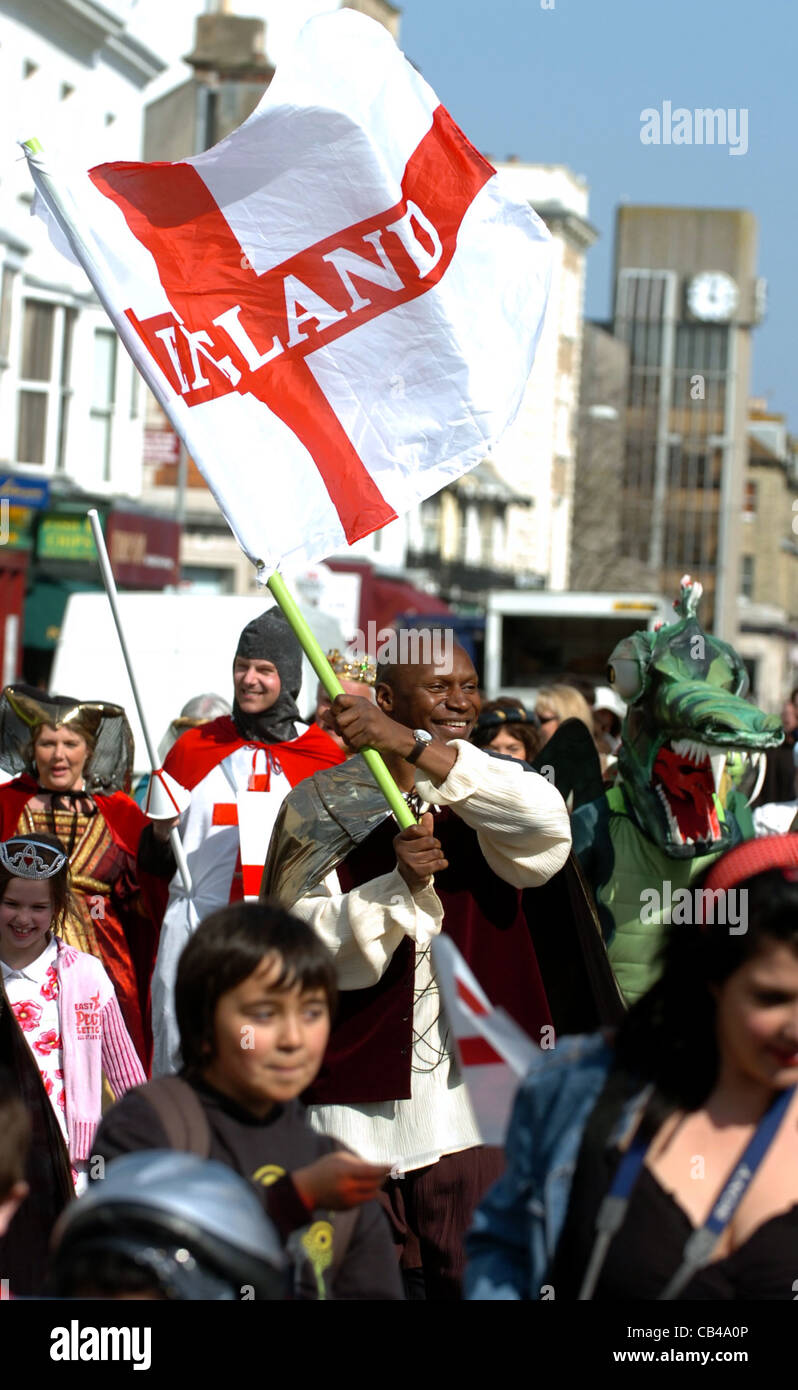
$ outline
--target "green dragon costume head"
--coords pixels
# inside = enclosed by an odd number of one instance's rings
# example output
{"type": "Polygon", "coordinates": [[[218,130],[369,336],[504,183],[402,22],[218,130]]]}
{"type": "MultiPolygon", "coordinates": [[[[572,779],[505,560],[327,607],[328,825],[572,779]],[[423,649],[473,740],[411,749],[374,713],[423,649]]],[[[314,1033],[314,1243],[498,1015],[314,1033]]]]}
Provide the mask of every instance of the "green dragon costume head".
{"type": "Polygon", "coordinates": [[[719,816],[717,795],[729,750],[752,752],[777,746],[784,739],[780,718],[767,715],[745,699],[749,680],[741,658],[730,645],[703,631],[696,614],[703,587],[686,576],[681,580],[681,596],[674,604],[678,620],[653,632],[636,632],[618,644],[609,659],[608,678],[629,706],[622,729],[619,769],[632,814],[645,835],[673,858],[689,858],[725,849],[734,842],[734,829],[719,816]]]}

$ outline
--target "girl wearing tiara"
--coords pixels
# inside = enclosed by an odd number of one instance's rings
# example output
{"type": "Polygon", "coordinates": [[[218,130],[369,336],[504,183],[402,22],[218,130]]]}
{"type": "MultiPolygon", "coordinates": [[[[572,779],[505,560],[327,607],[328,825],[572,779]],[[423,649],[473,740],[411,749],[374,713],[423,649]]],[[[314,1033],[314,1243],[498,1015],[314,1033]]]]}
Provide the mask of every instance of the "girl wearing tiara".
{"type": "Polygon", "coordinates": [[[116,1099],[146,1078],[125,1024],[110,980],[98,958],[67,945],[59,936],[69,908],[69,872],[67,858],[59,841],[47,834],[17,837],[0,844],[0,965],[6,997],[35,1059],[67,1145],[76,1188],[82,1190],[95,1129],[100,1120],[103,1072],[116,1099]]]}

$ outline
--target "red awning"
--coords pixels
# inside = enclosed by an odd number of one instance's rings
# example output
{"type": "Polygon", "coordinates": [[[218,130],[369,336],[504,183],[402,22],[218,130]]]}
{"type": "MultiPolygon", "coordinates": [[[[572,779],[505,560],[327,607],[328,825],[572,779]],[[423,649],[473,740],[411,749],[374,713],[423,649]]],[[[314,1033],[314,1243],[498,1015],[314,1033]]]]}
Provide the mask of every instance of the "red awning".
{"type": "Polygon", "coordinates": [[[374,623],[378,633],[382,629],[391,627],[400,617],[454,617],[453,610],[441,600],[418,589],[405,581],[377,575],[369,561],[329,560],[325,562],[331,570],[339,573],[354,572],[361,575],[361,589],[359,626],[362,632],[368,632],[368,623],[374,623]]]}
{"type": "Polygon", "coordinates": [[[365,580],[361,597],[361,626],[364,626],[362,614],[366,608],[366,622],[373,620],[379,633],[380,628],[390,628],[399,617],[419,617],[452,616],[452,610],[447,604],[403,581],[373,577],[370,581],[365,580]]]}

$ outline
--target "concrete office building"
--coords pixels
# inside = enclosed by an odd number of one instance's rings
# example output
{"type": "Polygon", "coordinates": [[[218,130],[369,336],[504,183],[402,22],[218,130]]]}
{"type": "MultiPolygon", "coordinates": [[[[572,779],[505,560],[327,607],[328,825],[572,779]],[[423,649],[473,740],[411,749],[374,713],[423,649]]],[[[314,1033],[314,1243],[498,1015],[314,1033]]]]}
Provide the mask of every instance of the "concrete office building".
{"type": "Polygon", "coordinates": [[[621,500],[621,546],[624,551],[650,568],[662,593],[677,593],[680,576],[689,571],[705,585],[701,619],[726,639],[736,636],[741,517],[747,445],[747,410],[751,355],[751,331],[763,315],[764,283],[756,274],[756,220],[749,211],[698,208],[623,206],[618,210],[616,224],[614,333],[630,346],[630,370],[626,417],[626,454],[621,500]]]}
{"type": "Polygon", "coordinates": [[[656,587],[646,563],[623,552],[620,503],[625,462],[626,415],[629,375],[629,346],[612,335],[604,325],[586,321],[583,327],[583,339],[570,565],[570,587],[576,591],[650,591],[656,587]]]}

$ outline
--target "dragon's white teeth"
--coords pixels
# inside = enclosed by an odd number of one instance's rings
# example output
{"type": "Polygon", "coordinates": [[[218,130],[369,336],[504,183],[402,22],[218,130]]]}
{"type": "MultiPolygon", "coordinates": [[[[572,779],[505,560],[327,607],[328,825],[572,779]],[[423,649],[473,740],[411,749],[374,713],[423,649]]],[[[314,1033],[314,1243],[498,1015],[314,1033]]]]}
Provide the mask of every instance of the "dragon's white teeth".
{"type": "Polygon", "coordinates": [[[711,758],[712,750],[708,746],[697,740],[686,738],[671,741],[671,748],[678,756],[688,759],[697,766],[701,765],[707,758],[711,758]]]}
{"type": "Polygon", "coordinates": [[[723,775],[727,756],[725,751],[721,751],[710,754],[710,762],[712,769],[715,792],[718,793],[723,775]]]}
{"type": "Polygon", "coordinates": [[[658,783],[655,789],[660,798],[666,814],[668,826],[672,837],[677,843],[684,843],[683,837],[679,828],[678,823],[672,811],[666,794],[661,784],[658,783]]]}

